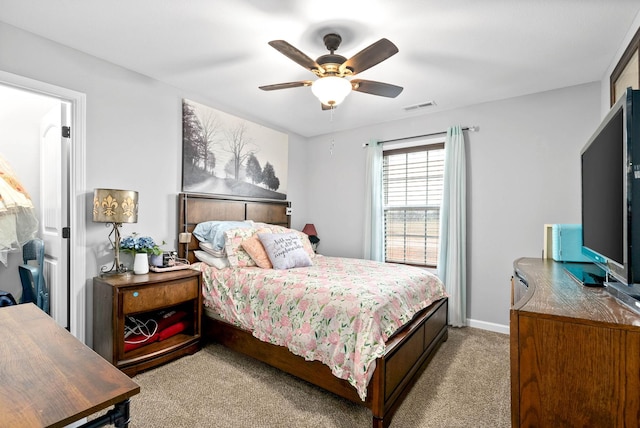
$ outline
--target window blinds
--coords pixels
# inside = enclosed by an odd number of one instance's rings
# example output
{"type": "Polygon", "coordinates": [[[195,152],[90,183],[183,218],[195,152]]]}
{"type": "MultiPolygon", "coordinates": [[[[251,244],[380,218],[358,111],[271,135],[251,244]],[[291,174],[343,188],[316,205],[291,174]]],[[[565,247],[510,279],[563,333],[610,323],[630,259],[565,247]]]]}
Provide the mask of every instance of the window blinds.
{"type": "Polygon", "coordinates": [[[443,191],[444,169],[444,143],[440,143],[400,149],[385,150],[383,160],[383,187],[385,238],[385,261],[435,267],[437,263],[437,255],[439,239],[439,217],[443,191]]]}

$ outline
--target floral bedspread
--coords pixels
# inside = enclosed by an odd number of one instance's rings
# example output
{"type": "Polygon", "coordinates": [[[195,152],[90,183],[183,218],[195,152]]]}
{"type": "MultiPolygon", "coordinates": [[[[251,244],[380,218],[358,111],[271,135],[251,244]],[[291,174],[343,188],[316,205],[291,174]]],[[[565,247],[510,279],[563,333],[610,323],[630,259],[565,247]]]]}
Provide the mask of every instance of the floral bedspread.
{"type": "Polygon", "coordinates": [[[327,257],[318,255],[313,260],[313,266],[286,270],[263,269],[256,267],[218,269],[202,263],[195,264],[194,268],[203,271],[203,291],[205,306],[213,309],[223,319],[241,328],[251,331],[256,338],[280,346],[286,346],[291,352],[308,360],[317,360],[329,366],[334,376],[346,380],[355,387],[361,399],[365,401],[368,383],[375,369],[375,360],[384,354],[386,340],[400,327],[410,321],[417,312],[446,295],[443,284],[436,276],[423,269],[407,266],[382,263],[358,259],[327,257]]]}

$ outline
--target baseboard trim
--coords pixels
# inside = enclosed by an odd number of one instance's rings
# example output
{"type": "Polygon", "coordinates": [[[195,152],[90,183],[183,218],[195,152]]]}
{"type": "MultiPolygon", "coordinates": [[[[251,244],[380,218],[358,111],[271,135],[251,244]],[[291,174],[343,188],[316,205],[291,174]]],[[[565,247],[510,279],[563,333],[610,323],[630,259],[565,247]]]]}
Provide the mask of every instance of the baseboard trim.
{"type": "Polygon", "coordinates": [[[509,327],[508,325],[504,325],[493,323],[482,321],[467,319],[467,325],[470,327],[486,330],[499,333],[508,334],[510,333],[509,327]]]}

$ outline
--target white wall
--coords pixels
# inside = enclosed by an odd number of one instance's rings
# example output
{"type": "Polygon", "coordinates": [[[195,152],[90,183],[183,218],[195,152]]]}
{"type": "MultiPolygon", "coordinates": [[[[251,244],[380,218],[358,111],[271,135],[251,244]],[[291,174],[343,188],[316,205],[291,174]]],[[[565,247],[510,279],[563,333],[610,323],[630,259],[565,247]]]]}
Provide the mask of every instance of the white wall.
{"type": "MultiPolygon", "coordinates": [[[[99,265],[113,259],[113,254],[106,252],[108,230],[101,224],[92,223],[91,211],[93,188],[106,187],[138,190],[140,203],[138,224],[122,226],[124,236],[134,231],[168,242],[167,249],[177,245],[177,194],[181,189],[181,99],[186,98],[241,116],[238,112],[230,111],[216,101],[199,98],[197,94],[189,94],[154,80],[0,22],[0,70],[69,89],[86,94],[86,188],[80,190],[78,197],[85,198],[87,207],[86,256],[87,337],[87,342],[91,344],[92,292],[92,278],[97,274],[99,265]]],[[[295,226],[304,225],[306,177],[304,171],[306,159],[305,138],[289,133],[289,172],[288,197],[294,209],[291,223],[295,226]]],[[[244,117],[258,123],[254,118],[244,117]]]]}
{"type": "Polygon", "coordinates": [[[450,125],[479,126],[479,132],[466,133],[468,174],[468,317],[479,322],[507,326],[510,303],[510,279],[513,261],[521,256],[541,257],[544,223],[580,223],[579,152],[599,123],[600,107],[600,84],[596,82],[578,86],[392,122],[335,134],[335,146],[331,155],[331,136],[311,138],[307,155],[314,160],[309,166],[308,210],[313,219],[321,239],[319,251],[327,255],[361,257],[363,236],[362,224],[365,156],[362,144],[373,139],[384,140],[443,131],[450,125]]]}

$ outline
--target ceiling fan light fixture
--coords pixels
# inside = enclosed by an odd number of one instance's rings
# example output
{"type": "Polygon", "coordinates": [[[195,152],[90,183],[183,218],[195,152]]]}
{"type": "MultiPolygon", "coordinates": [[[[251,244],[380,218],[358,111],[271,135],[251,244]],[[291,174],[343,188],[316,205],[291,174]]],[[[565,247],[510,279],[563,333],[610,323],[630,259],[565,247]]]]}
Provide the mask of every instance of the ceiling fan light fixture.
{"type": "Polygon", "coordinates": [[[320,78],[313,82],[311,89],[314,95],[319,99],[322,104],[329,106],[335,106],[341,103],[351,91],[352,87],[350,81],[344,78],[333,76],[329,76],[320,78]]]}

